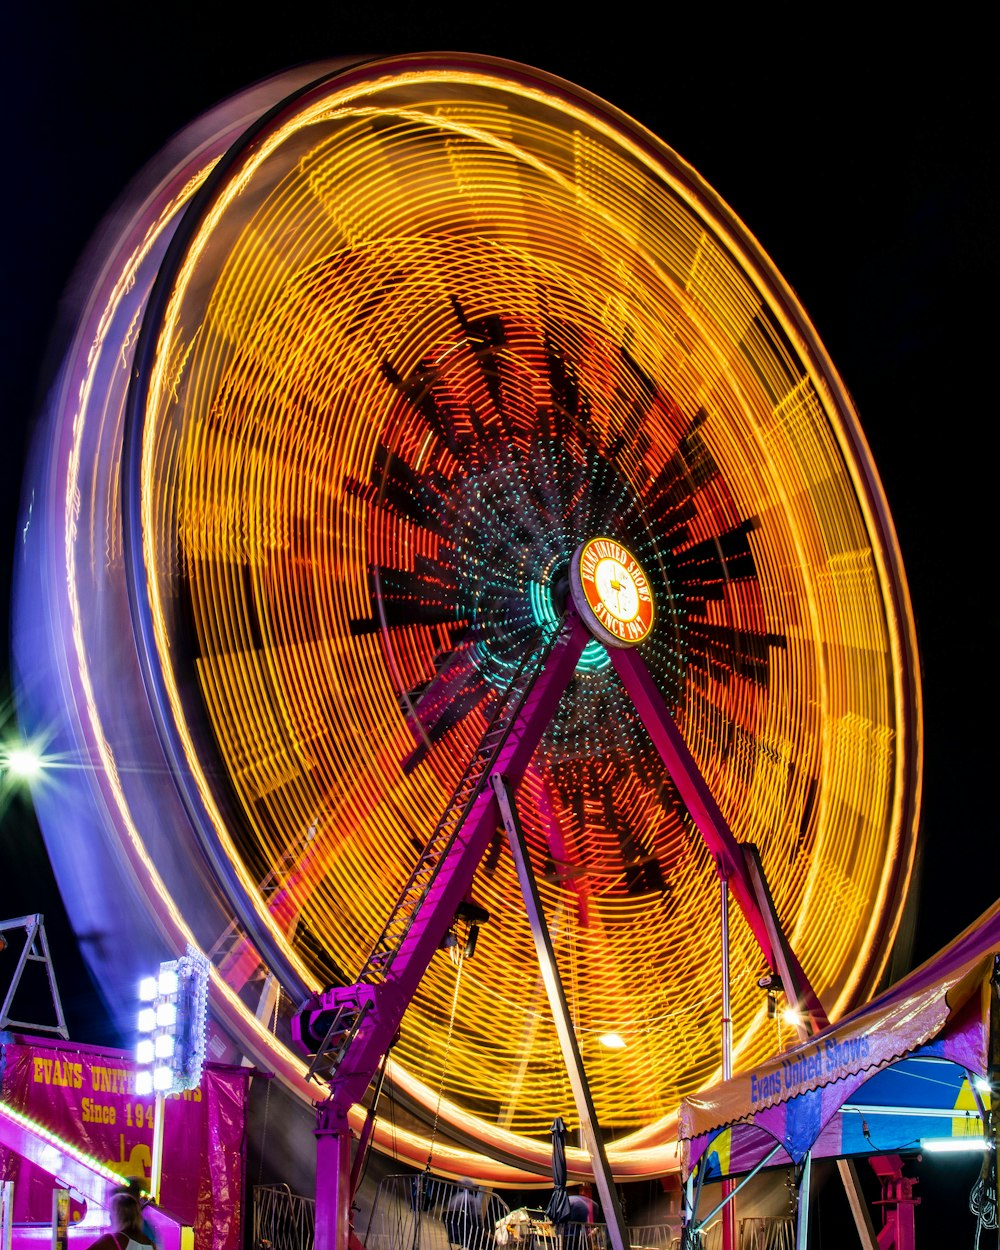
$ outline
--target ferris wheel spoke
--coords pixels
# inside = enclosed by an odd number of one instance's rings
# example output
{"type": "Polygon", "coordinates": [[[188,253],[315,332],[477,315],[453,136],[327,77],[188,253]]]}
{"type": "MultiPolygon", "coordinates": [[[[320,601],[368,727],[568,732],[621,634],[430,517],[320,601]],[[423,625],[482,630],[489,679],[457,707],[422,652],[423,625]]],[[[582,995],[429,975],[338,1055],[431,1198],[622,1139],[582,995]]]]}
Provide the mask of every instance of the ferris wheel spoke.
{"type": "MultiPolygon", "coordinates": [[[[657,622],[640,648],[652,683],[737,834],[758,839],[778,910],[800,929],[803,965],[842,1014],[885,966],[913,862],[920,708],[913,625],[887,508],[847,393],[805,314],[749,231],[676,154],[601,102],[540,72],[479,57],[378,58],[274,93],[275,111],[229,121],[148,192],[87,299],[45,450],[56,492],[43,555],[59,601],[30,638],[56,638],[52,699],[74,698],[68,721],[110,758],[125,758],[140,735],[175,766],[175,805],[137,773],[110,779],[99,813],[148,913],[175,936],[224,902],[288,993],[358,963],[360,935],[379,931],[464,759],[472,757],[520,658],[563,618],[566,571],[579,545],[604,535],[627,546],[645,568],[657,622]],[[318,828],[323,850],[294,881],[294,925],[260,883],[287,855],[289,831],[318,828]],[[132,286],[134,240],[159,238],[172,232],[132,286]],[[179,869],[178,829],[206,868],[203,880],[179,869]],[[134,635],[140,654],[134,678],[121,665],[121,637],[134,635]]],[[[616,1166],[635,1167],[628,1134],[654,1132],[624,1073],[642,1056],[663,1111],[714,1076],[714,934],[703,922],[711,859],[597,636],[587,640],[538,745],[523,818],[545,892],[577,924],[581,1029],[618,1018],[630,1057],[601,1060],[597,1096],[623,1136],[616,1166]],[[626,995],[582,957],[608,944],[607,966],[632,978],[626,995]]],[[[504,901],[512,864],[488,835],[478,877],[494,918],[480,943],[445,1095],[488,1141],[498,1073],[497,990],[520,977],[523,921],[504,901]]],[[[395,1054],[414,1086],[439,1083],[438,999],[451,970],[434,957],[395,1054]]],[[[560,1091],[544,1065],[526,1066],[509,1119],[525,1134],[510,1150],[530,1160],[560,1091]]],[[[733,996],[740,1054],[754,1063],[771,1041],[751,977],[733,996]]]]}

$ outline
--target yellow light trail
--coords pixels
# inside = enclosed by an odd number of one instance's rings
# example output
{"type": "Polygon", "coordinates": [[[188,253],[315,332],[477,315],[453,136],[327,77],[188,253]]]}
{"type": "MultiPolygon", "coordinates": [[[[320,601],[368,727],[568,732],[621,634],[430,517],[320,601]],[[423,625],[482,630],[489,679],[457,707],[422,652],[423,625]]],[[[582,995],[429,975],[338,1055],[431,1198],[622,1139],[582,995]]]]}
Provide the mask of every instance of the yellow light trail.
{"type": "MultiPolygon", "coordinates": [[[[751,234],[685,161],[611,107],[545,75],[480,59],[414,58],[353,67],[298,96],[230,158],[203,198],[156,324],[141,413],[140,537],[154,652],[174,733],[201,808],[271,939],[305,983],[316,986],[356,973],[485,725],[513,658],[553,602],[557,573],[579,540],[619,533],[656,580],[657,620],[648,660],[737,838],[759,844],[777,903],[804,966],[834,1017],[878,978],[888,957],[910,876],[919,799],[920,709],[912,618],[891,521],[848,395],[806,316],[751,234]],[[264,880],[285,892],[276,910],[264,880]]],[[[720,1073],[714,871],[607,667],[581,669],[526,782],[525,822],[548,910],[578,917],[559,932],[560,957],[576,971],[578,1025],[594,1065],[594,1098],[620,1171],[667,1168],[674,1107],[720,1073]],[[615,1030],[629,1043],[613,1054],[597,1038],[615,1030]]],[[[533,980],[532,944],[504,850],[480,872],[475,894],[493,916],[465,973],[448,1071],[440,1072],[452,970],[444,959],[430,969],[394,1055],[400,1077],[429,1109],[442,1079],[450,1123],[488,1142],[506,1125],[505,1149],[528,1160],[569,1097],[553,1032],[520,1022],[518,988],[533,980]]],[[[749,934],[736,927],[733,998],[737,1061],[755,1063],[777,1042],[756,986],[760,963],[749,934]]],[[[102,759],[131,847],[176,934],[186,934],[182,899],[169,898],[143,848],[108,749],[102,759]]],[[[76,619],[77,496],[67,494],[68,588],[76,619]]],[[[225,987],[226,1012],[265,1052],[271,1040],[225,987]]],[[[102,744],[99,712],[91,702],[93,742],[102,744]]],[[[83,629],[76,649],[87,686],[83,629]]]]}

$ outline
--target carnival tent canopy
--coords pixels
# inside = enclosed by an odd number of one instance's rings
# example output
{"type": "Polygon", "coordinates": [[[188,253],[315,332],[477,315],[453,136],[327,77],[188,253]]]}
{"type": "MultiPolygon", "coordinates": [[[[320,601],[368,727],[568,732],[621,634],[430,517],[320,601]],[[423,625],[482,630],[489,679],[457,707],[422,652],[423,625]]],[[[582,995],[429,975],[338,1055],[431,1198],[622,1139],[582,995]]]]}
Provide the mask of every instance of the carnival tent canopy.
{"type": "Polygon", "coordinates": [[[989,1055],[991,980],[1000,943],[1000,902],[938,954],[869,1003],[818,1034],[758,1066],[682,1101],[679,1126],[686,1175],[705,1159],[703,1179],[745,1173],[766,1162],[777,1165],[801,1161],[809,1151],[821,1156],[882,1153],[917,1147],[925,1138],[981,1134],[983,1106],[971,1077],[986,1075],[989,1055]]]}

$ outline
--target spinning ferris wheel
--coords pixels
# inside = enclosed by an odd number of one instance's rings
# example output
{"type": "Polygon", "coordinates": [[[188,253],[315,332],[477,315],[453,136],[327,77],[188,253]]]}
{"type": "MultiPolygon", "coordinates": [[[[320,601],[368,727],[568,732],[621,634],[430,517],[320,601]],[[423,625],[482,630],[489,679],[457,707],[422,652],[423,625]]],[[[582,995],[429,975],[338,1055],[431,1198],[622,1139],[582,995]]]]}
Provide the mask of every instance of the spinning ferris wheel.
{"type": "MultiPolygon", "coordinates": [[[[609,105],[538,71],[474,56],[410,56],[300,72],[254,88],[185,131],[135,186],[95,253],[40,447],[18,604],[28,726],[60,725],[48,749],[88,763],[38,802],[51,854],[95,970],[108,984],[126,984],[146,951],[192,943],[215,954],[213,1010],[222,1041],[258,1058],[306,1098],[316,1098],[281,1011],[330,986],[354,984],[530,659],[590,608],[590,622],[520,778],[519,813],[613,1169],[620,1176],[653,1175],[673,1167],[674,1108],[719,1073],[716,859],[621,667],[636,660],[735,843],[756,845],[780,921],[810,983],[834,1017],[880,977],[895,935],[912,864],[918,797],[920,705],[912,619],[891,521],[848,395],[801,307],[744,225],[679,156],[609,105]],[[273,1029],[260,1019],[260,978],[281,996],[273,1029]],[[66,786],[80,802],[67,829],[66,786]]],[[[431,959],[392,1055],[398,1089],[429,1121],[439,1100],[450,1138],[436,1158],[447,1171],[505,1178],[546,1167],[548,1126],[571,1102],[510,853],[493,820],[468,895],[488,916],[462,977],[454,1030],[446,1026],[457,971],[444,956],[431,959]]],[[[767,968],[751,926],[733,927],[732,980],[735,1062],[745,1067],[777,1042],[757,980],[767,968]]],[[[427,1146],[419,1131],[398,1134],[394,1148],[422,1164],[427,1146]]]]}

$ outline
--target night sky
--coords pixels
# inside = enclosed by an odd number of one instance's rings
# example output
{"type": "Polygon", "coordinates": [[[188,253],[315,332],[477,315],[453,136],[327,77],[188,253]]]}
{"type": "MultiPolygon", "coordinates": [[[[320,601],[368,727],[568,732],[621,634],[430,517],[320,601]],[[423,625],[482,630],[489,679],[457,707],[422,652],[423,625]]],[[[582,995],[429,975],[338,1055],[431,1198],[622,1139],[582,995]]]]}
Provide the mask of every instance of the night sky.
{"type": "MultiPolygon", "coordinates": [[[[327,56],[437,49],[482,52],[528,62],[585,86],[643,122],[697,168],[750,226],[805,305],[854,398],[896,522],[917,620],[925,696],[924,838],[914,961],[924,959],[996,899],[993,863],[998,620],[994,539],[995,295],[998,288],[996,98],[982,33],[876,29],[810,13],[809,27],[748,15],[735,20],[707,7],[680,26],[668,7],[657,31],[628,6],[607,5],[602,22],[582,21],[578,6],[277,6],[252,18],[250,6],[72,7],[64,3],[18,5],[5,17],[2,53],[4,148],[0,401],[6,438],[0,508],[3,596],[14,542],[26,437],[45,373],[46,345],[62,290],[92,231],[132,174],[182,125],[231,91],[286,66],[327,56]]],[[[43,909],[53,920],[60,975],[79,1036],[105,1041],[79,976],[26,801],[5,792],[0,807],[0,918],[43,909]]]]}

